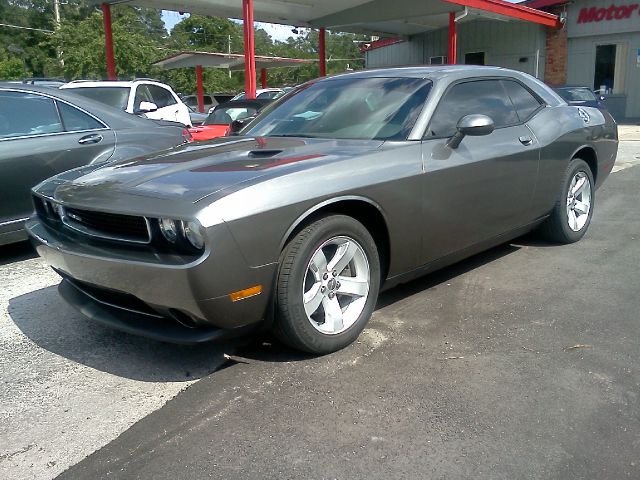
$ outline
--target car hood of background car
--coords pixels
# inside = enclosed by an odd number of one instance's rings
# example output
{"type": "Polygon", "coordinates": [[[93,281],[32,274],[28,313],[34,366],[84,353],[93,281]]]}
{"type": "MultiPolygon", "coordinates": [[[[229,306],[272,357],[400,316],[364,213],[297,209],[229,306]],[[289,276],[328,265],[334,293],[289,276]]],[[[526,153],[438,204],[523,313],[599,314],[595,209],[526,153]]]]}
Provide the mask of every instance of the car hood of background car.
{"type": "Polygon", "coordinates": [[[55,190],[56,199],[66,202],[98,205],[120,192],[134,195],[161,198],[175,198],[194,203],[225,189],[265,177],[279,176],[315,166],[320,162],[325,164],[365,154],[381,147],[383,141],[317,139],[313,138],[251,137],[226,137],[203,143],[194,143],[148,156],[110,164],[87,173],[79,171],[79,176],[60,183],[55,190]]]}

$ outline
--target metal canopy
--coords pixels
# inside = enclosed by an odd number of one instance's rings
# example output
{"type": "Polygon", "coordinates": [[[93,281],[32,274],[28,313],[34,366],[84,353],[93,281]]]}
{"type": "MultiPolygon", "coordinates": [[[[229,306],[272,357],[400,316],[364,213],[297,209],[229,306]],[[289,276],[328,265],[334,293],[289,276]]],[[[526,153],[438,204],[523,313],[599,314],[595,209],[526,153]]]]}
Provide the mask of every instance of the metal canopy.
{"type": "MultiPolygon", "coordinates": [[[[232,54],[208,52],[183,51],[156,62],[152,65],[166,69],[184,68],[201,66],[205,67],[227,69],[234,71],[244,70],[245,66],[245,56],[242,54],[232,54]]],[[[261,56],[255,55],[255,63],[257,69],[265,69],[291,67],[296,67],[305,64],[314,63],[313,59],[299,59],[279,57],[261,56]]]]}
{"type": "MultiPolygon", "coordinates": [[[[550,26],[559,26],[557,16],[501,0],[302,0],[253,0],[254,21],[316,28],[323,27],[337,31],[383,35],[411,35],[448,26],[448,13],[461,11],[465,6],[472,8],[479,13],[485,12],[500,16],[505,19],[530,21],[550,26]]],[[[125,3],[152,8],[239,19],[243,18],[242,0],[106,0],[106,3],[116,4],[125,3]]],[[[105,3],[105,0],[93,0],[97,3],[105,3]]]]}

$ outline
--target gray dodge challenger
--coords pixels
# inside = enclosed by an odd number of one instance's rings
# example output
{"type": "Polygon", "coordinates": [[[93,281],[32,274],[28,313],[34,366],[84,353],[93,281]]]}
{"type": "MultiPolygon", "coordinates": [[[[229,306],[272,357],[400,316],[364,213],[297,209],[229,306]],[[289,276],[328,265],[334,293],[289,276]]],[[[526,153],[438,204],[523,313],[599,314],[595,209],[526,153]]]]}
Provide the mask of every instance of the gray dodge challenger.
{"type": "Polygon", "coordinates": [[[169,342],[196,343],[235,335],[267,325],[288,345],[317,354],[333,352],[353,342],[366,325],[374,309],[379,291],[410,280],[538,228],[551,242],[572,243],[584,236],[593,214],[596,190],[611,172],[617,153],[617,126],[609,114],[594,108],[569,106],[555,92],[528,74],[494,67],[444,66],[362,71],[309,82],[273,104],[232,136],[103,166],[78,168],[51,178],[32,189],[36,212],[26,224],[39,253],[63,277],[59,290],[64,299],[88,317],[121,330],[169,342]]]}

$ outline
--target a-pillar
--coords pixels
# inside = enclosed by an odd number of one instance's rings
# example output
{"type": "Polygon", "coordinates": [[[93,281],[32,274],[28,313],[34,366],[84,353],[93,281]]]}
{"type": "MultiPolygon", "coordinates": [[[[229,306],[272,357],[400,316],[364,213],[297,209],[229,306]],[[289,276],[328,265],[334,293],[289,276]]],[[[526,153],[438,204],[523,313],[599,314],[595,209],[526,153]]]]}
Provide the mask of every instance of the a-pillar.
{"type": "Polygon", "coordinates": [[[204,98],[203,75],[203,70],[202,65],[196,65],[196,78],[197,92],[198,110],[200,113],[204,113],[204,98]]]}
{"type": "Polygon", "coordinates": [[[325,45],[326,35],[325,28],[319,28],[319,49],[318,47],[319,54],[319,75],[322,77],[326,76],[326,58],[325,45]]]}
{"type": "Polygon", "coordinates": [[[102,5],[105,40],[105,50],[107,74],[109,80],[116,80],[116,74],[114,54],[113,44],[112,27],[110,4],[104,2],[102,5]]]}
{"type": "Polygon", "coordinates": [[[245,97],[248,99],[254,99],[256,95],[256,78],[255,55],[254,26],[254,19],[253,0],[243,0],[243,17],[245,66],[245,97]]]}
{"type": "Polygon", "coordinates": [[[449,14],[449,20],[448,43],[448,64],[457,64],[457,26],[455,18],[457,13],[451,11],[449,14]]]}

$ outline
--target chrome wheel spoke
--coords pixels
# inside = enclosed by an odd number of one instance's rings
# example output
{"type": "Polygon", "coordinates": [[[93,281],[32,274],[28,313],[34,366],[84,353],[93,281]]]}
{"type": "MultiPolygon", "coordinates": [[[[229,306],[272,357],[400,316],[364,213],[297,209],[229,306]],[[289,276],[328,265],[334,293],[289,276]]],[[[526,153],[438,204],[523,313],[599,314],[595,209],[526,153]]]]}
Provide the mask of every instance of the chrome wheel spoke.
{"type": "Polygon", "coordinates": [[[337,294],[347,295],[355,297],[361,297],[367,294],[369,289],[369,284],[367,281],[352,277],[348,277],[338,276],[337,279],[340,285],[337,290],[337,294]]]}
{"type": "Polygon", "coordinates": [[[316,282],[311,288],[311,289],[304,294],[304,308],[307,315],[309,316],[316,312],[318,308],[322,302],[324,295],[321,290],[321,282],[316,282]]]}
{"type": "Polygon", "coordinates": [[[582,176],[578,178],[574,178],[575,185],[573,185],[570,191],[573,196],[577,196],[582,193],[583,190],[588,183],[586,176],[582,176]]]}
{"type": "Polygon", "coordinates": [[[325,314],[325,321],[322,329],[330,333],[337,333],[343,329],[343,312],[336,296],[332,297],[334,298],[324,297],[322,301],[325,314]]]}
{"type": "Polygon", "coordinates": [[[578,230],[577,225],[577,220],[575,212],[572,209],[569,213],[569,225],[574,231],[578,230]]]}
{"type": "Polygon", "coordinates": [[[574,210],[580,214],[587,214],[589,211],[589,206],[585,203],[580,201],[576,201],[574,205],[574,210]]]}
{"type": "Polygon", "coordinates": [[[370,288],[370,267],[365,251],[356,240],[347,236],[336,236],[327,240],[311,255],[302,289],[304,309],[308,320],[315,329],[324,334],[335,335],[345,331],[358,321],[367,304],[370,288]]]}
{"type": "Polygon", "coordinates": [[[346,241],[339,245],[333,257],[327,265],[327,269],[330,273],[335,270],[338,274],[342,272],[354,257],[359,247],[354,242],[346,241]]]}
{"type": "Polygon", "coordinates": [[[323,275],[327,270],[327,260],[325,254],[321,248],[316,251],[311,260],[309,267],[316,281],[321,281],[323,275]]]}
{"type": "Polygon", "coordinates": [[[588,222],[591,209],[591,204],[592,200],[591,193],[591,183],[587,174],[583,171],[579,171],[573,177],[568,190],[566,206],[567,210],[567,221],[569,228],[575,232],[580,231],[588,222]]]}

